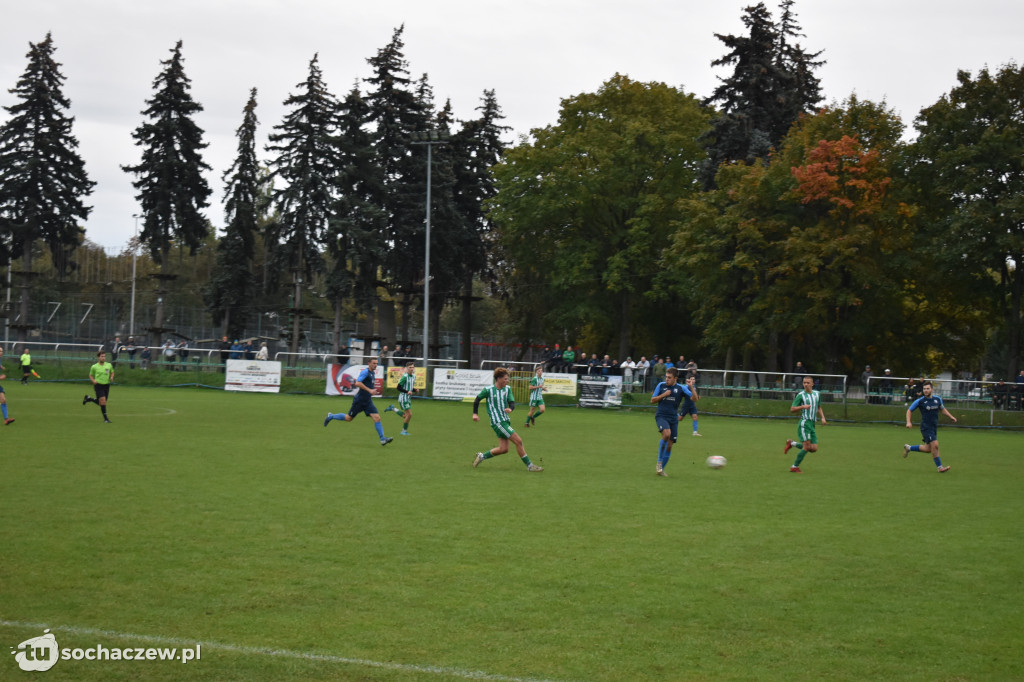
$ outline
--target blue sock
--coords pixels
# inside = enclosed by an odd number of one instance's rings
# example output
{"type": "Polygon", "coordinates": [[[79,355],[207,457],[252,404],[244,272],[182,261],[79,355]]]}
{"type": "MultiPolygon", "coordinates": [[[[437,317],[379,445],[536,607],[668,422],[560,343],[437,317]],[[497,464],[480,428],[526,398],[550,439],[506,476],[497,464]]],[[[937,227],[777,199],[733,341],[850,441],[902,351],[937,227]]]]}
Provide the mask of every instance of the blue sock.
{"type": "Polygon", "coordinates": [[[4,404],[0,404],[0,411],[2,411],[3,418],[6,419],[8,418],[8,408],[6,403],[2,403],[4,404]]]}
{"type": "Polygon", "coordinates": [[[940,457],[933,457],[933,460],[938,468],[942,466],[940,457]]]}
{"type": "Polygon", "coordinates": [[[381,440],[385,439],[383,427],[381,422],[375,422],[375,427],[378,434],[381,440]]]}
{"type": "Polygon", "coordinates": [[[910,447],[910,451],[917,452],[921,451],[920,450],[920,446],[918,445],[913,445],[910,447]]]}
{"type": "Polygon", "coordinates": [[[664,461],[665,446],[666,442],[665,440],[660,440],[659,443],[658,457],[657,462],[659,466],[662,466],[664,461]]]}
{"type": "Polygon", "coordinates": [[[694,433],[698,432],[698,420],[693,420],[693,431],[694,433]]]}
{"type": "Polygon", "coordinates": [[[666,444],[665,454],[664,452],[662,467],[664,468],[667,467],[671,454],[671,449],[669,449],[667,442],[666,444]]]}

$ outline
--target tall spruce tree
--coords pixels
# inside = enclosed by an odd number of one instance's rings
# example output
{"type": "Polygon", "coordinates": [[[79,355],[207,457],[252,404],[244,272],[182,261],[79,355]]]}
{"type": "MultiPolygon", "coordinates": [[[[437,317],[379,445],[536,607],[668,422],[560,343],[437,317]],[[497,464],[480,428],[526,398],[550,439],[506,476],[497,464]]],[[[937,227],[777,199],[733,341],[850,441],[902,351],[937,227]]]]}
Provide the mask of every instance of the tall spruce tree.
{"type": "Polygon", "coordinates": [[[456,174],[455,201],[466,231],[456,276],[461,278],[462,302],[461,330],[464,341],[461,359],[470,360],[471,347],[469,343],[472,330],[471,304],[473,299],[473,279],[488,270],[487,241],[492,227],[484,203],[496,195],[496,190],[490,169],[501,160],[506,146],[501,137],[511,127],[499,125],[503,117],[494,90],[485,90],[480,105],[476,110],[481,113],[478,118],[463,122],[461,130],[453,136],[452,152],[457,156],[452,165],[456,174]]]}
{"type": "Polygon", "coordinates": [[[720,164],[736,161],[751,163],[766,159],[770,151],[777,147],[801,112],[810,112],[821,100],[820,85],[812,71],[824,62],[814,61],[821,53],[807,53],[793,40],[801,35],[792,7],[793,0],[782,0],[782,21],[776,24],[763,2],[746,8],[742,20],[749,33],[742,36],[715,34],[729,50],[727,54],[712,62],[713,66],[733,66],[733,74],[723,79],[704,104],[718,104],[719,111],[705,140],[708,151],[708,160],[702,176],[705,187],[712,188],[720,164]]]}
{"type": "Polygon", "coordinates": [[[27,68],[11,92],[20,99],[18,103],[3,108],[12,116],[0,129],[0,262],[9,265],[11,260],[21,258],[24,277],[19,304],[21,325],[17,325],[19,340],[24,340],[29,314],[33,245],[39,239],[46,243],[58,272],[61,276],[73,267],[70,257],[78,245],[84,231],[79,222],[87,219],[92,208],[84,205],[83,198],[90,194],[95,183],[89,180],[82,159],[77,152],[78,141],[72,132],[74,118],[65,114],[71,103],[61,92],[65,78],[53,56],[55,48],[49,32],[42,42],[30,45],[27,68]]]}
{"type": "Polygon", "coordinates": [[[299,93],[289,96],[283,104],[290,109],[282,122],[273,128],[279,132],[270,135],[267,151],[277,153],[271,164],[271,178],[281,178],[284,187],[273,192],[273,202],[279,213],[279,222],[275,229],[276,243],[272,244],[276,266],[291,273],[292,280],[290,349],[294,354],[299,349],[304,284],[324,268],[321,250],[336,199],[336,173],[342,162],[336,142],[339,111],[338,100],[327,90],[316,54],[310,62],[307,80],[298,84],[299,93]]]}
{"type": "Polygon", "coordinates": [[[391,41],[372,58],[367,60],[374,74],[365,80],[370,86],[366,99],[370,109],[368,122],[373,134],[373,146],[377,161],[379,181],[372,184],[373,195],[369,199],[386,217],[386,228],[379,238],[392,246],[383,264],[383,274],[390,292],[399,298],[403,306],[403,324],[407,326],[409,304],[423,273],[421,265],[424,261],[424,235],[423,208],[426,169],[423,157],[410,143],[410,132],[426,130],[430,126],[429,109],[424,107],[422,83],[419,94],[414,90],[403,51],[402,25],[393,32],[391,41]]]}
{"type": "Polygon", "coordinates": [[[139,164],[122,166],[124,171],[137,177],[133,182],[143,218],[143,228],[139,240],[147,246],[153,259],[160,266],[158,298],[154,325],[149,329],[157,337],[167,330],[163,329],[164,280],[173,277],[168,271],[171,246],[186,247],[193,256],[209,235],[209,223],[204,214],[211,191],[203,175],[211,167],[202,160],[202,151],[209,145],[203,141],[203,131],[193,119],[204,108],[190,95],[191,81],[185,74],[182,53],[182,40],[171,50],[171,57],[162,63],[163,69],[153,82],[154,94],[141,113],[148,119],[131,134],[142,149],[142,159],[139,164]]]}
{"type": "Polygon", "coordinates": [[[332,351],[337,354],[340,344],[342,307],[348,302],[358,310],[366,310],[372,305],[376,287],[377,271],[383,257],[384,246],[379,237],[387,223],[381,208],[372,202],[372,197],[381,195],[381,177],[377,172],[371,134],[366,127],[370,109],[358,89],[354,86],[341,105],[337,143],[340,155],[337,178],[337,200],[325,239],[328,262],[326,292],[333,305],[335,314],[333,329],[332,351]]]}
{"type": "Polygon", "coordinates": [[[251,269],[255,248],[255,240],[260,228],[259,221],[266,208],[261,171],[256,154],[255,140],[258,121],[256,114],[257,91],[254,87],[243,110],[243,120],[236,133],[238,140],[237,154],[232,165],[223,175],[225,186],[225,234],[218,242],[216,263],[209,281],[203,291],[204,300],[214,319],[215,324],[223,324],[224,333],[232,337],[237,337],[246,324],[243,309],[255,294],[255,277],[251,269]]]}

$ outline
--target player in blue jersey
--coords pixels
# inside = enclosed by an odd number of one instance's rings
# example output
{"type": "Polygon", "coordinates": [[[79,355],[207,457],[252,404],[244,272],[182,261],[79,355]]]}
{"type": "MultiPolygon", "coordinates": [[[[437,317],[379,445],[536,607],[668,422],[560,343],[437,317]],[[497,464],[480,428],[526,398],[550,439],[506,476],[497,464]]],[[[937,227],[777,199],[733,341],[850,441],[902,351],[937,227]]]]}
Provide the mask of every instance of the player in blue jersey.
{"type": "Polygon", "coordinates": [[[919,409],[921,413],[920,429],[922,436],[923,445],[903,445],[903,455],[905,459],[912,452],[925,452],[930,453],[939,473],[944,473],[952,467],[943,465],[940,458],[939,443],[937,438],[938,418],[940,412],[944,414],[956,424],[957,420],[945,407],[941,398],[933,394],[933,384],[929,381],[924,381],[922,387],[923,395],[911,403],[906,414],[906,428],[912,428],[911,414],[915,409],[919,409]]]}
{"type": "Polygon", "coordinates": [[[683,418],[679,413],[680,404],[685,394],[682,385],[678,384],[678,368],[671,367],[666,370],[665,380],[657,385],[651,398],[651,403],[657,403],[658,407],[655,415],[657,428],[661,434],[656,467],[656,475],[661,476],[667,476],[664,470],[670,458],[672,447],[677,439],[677,432],[678,422],[683,418]]]}
{"type": "Polygon", "coordinates": [[[333,420],[338,420],[348,422],[361,412],[373,419],[374,425],[382,446],[392,442],[394,438],[386,437],[384,433],[380,415],[372,400],[372,395],[376,385],[376,371],[378,361],[376,357],[371,357],[367,367],[362,370],[354,383],[358,390],[353,399],[351,407],[347,414],[343,413],[334,414],[329,412],[323,422],[324,428],[333,420]]]}
{"type": "Polygon", "coordinates": [[[508,369],[500,367],[493,371],[494,385],[482,390],[474,401],[472,418],[475,423],[479,421],[478,410],[481,402],[485,401],[491,426],[499,441],[498,446],[489,450],[477,453],[473,462],[473,467],[477,467],[483,461],[508,452],[510,440],[516,446],[517,452],[529,472],[539,472],[545,470],[532,462],[526,452],[522,439],[512,428],[510,416],[515,407],[512,392],[508,385],[511,376],[508,369]]]}
{"type": "Polygon", "coordinates": [[[798,438],[794,440],[787,440],[784,450],[785,455],[794,445],[801,445],[796,458],[789,470],[793,473],[802,473],[800,465],[807,453],[818,451],[818,444],[815,426],[816,421],[820,416],[821,424],[826,426],[827,422],[820,404],[820,392],[813,390],[814,380],[811,376],[804,376],[802,380],[803,390],[797,394],[790,408],[791,413],[799,413],[798,438]]]}
{"type": "Polygon", "coordinates": [[[686,378],[685,384],[682,388],[684,397],[682,407],[680,413],[680,420],[683,416],[690,415],[692,419],[692,436],[702,436],[698,431],[698,412],[696,403],[699,399],[695,384],[697,378],[691,375],[686,378]]]}
{"type": "MultiPolygon", "coordinates": [[[[9,417],[6,395],[2,386],[0,386],[0,410],[2,413],[3,421],[4,425],[8,425],[14,422],[14,418],[9,417]]],[[[0,363],[0,380],[6,379],[3,366],[0,363]]],[[[0,346],[0,361],[2,361],[4,351],[2,346],[0,346]]]]}

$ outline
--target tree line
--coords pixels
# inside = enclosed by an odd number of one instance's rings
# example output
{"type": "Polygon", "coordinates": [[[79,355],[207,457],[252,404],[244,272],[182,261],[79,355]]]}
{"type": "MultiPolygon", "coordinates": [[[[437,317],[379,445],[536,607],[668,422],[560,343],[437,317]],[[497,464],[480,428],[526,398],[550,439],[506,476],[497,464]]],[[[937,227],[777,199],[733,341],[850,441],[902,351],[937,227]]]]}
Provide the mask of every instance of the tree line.
{"type": "MultiPolygon", "coordinates": [[[[218,239],[205,213],[212,192],[203,178],[203,132],[193,120],[202,107],[190,97],[180,41],[155,80],[142,123],[132,132],[142,159],[123,168],[134,177],[145,245],[162,291],[189,268],[183,254],[217,250],[212,270],[195,286],[213,317],[230,335],[270,301],[291,319],[286,335],[296,348],[302,315],[333,316],[336,337],[344,315],[371,315],[382,297],[398,306],[405,339],[414,310],[422,308],[427,167],[419,136],[433,131],[431,187],[431,327],[436,332],[443,307],[461,307],[464,338],[473,330],[470,303],[484,296],[505,311],[501,335],[526,344],[558,341],[626,355],[685,351],[707,365],[788,370],[798,358],[823,371],[853,373],[863,364],[890,365],[906,374],[952,368],[1015,374],[1020,365],[1024,190],[1021,124],[1024,71],[1015,64],[956,75],[956,85],[914,119],[915,138],[887,104],[851,97],[825,105],[816,71],[824,51],[805,50],[792,0],[782,0],[776,17],[762,2],[743,10],[744,34],[717,36],[727,52],[712,64],[732,70],[707,99],[663,83],[644,83],[616,73],[596,91],[564,98],[557,121],[508,146],[495,92],[485,90],[475,120],[455,121],[450,103],[437,107],[427,75],[413,80],[403,53],[402,28],[368,62],[372,75],[339,99],[328,89],[314,55],[260,159],[256,89],[242,110],[235,161],[223,175],[224,229],[218,239]]],[[[0,262],[20,261],[23,312],[29,306],[33,252],[46,248],[58,274],[73,270],[92,185],[78,156],[50,35],[28,52],[29,66],[12,92],[19,99],[0,131],[0,262]]]]}

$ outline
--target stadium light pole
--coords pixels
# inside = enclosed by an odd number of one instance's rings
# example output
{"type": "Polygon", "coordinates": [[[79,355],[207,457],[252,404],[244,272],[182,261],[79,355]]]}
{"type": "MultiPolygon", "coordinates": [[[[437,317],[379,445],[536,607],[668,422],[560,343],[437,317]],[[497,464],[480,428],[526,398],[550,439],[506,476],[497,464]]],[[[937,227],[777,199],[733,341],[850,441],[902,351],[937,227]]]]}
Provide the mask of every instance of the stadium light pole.
{"type": "Polygon", "coordinates": [[[444,144],[448,143],[450,135],[447,131],[431,130],[427,131],[416,131],[411,134],[412,144],[426,145],[427,153],[426,197],[425,224],[425,253],[424,298],[423,337],[422,341],[424,357],[423,367],[426,371],[428,365],[429,345],[428,339],[430,306],[429,299],[431,228],[431,193],[432,149],[434,145],[444,144]]]}
{"type": "Polygon", "coordinates": [[[132,245],[133,252],[132,265],[132,284],[131,293],[129,337],[134,337],[134,332],[135,310],[136,288],[137,249],[138,229],[138,224],[139,214],[132,214],[135,221],[135,233],[132,245]]]}

